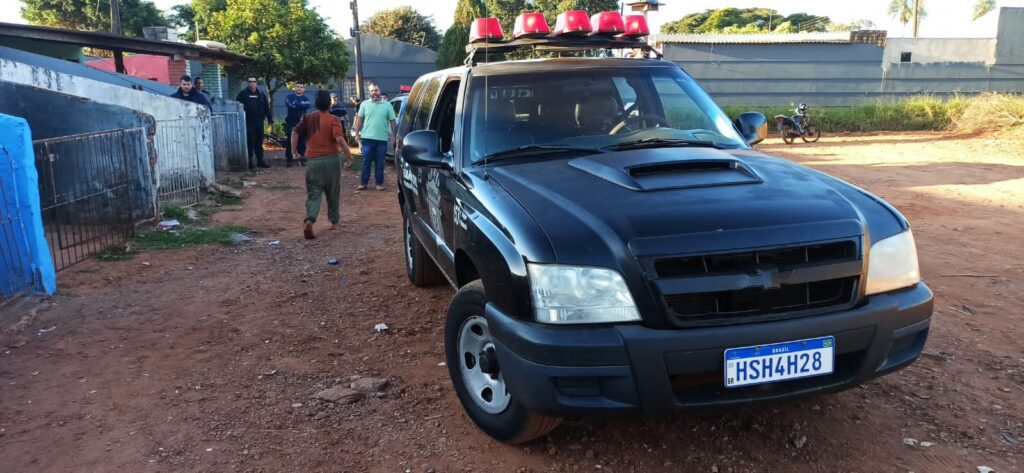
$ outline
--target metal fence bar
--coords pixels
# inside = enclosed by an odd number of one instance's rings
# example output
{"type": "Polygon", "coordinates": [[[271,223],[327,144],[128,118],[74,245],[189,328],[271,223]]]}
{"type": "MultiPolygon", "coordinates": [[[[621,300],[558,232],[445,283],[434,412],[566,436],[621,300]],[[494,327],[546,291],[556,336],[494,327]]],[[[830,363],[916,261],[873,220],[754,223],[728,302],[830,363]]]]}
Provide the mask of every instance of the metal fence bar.
{"type": "Polygon", "coordinates": [[[204,179],[200,162],[199,142],[194,121],[186,119],[156,121],[157,173],[158,177],[157,199],[159,203],[173,203],[184,206],[190,206],[198,203],[201,195],[200,190],[204,179]]]}
{"type": "Polygon", "coordinates": [[[239,112],[220,112],[213,114],[212,121],[214,152],[216,171],[245,171],[247,167],[247,162],[244,117],[239,112]]]}
{"type": "Polygon", "coordinates": [[[34,142],[37,171],[39,175],[41,210],[46,237],[56,269],[60,271],[113,246],[124,244],[134,231],[134,212],[131,188],[140,175],[137,168],[139,162],[146,162],[145,157],[135,156],[140,150],[127,146],[130,141],[145,142],[145,128],[133,128],[47,139],[34,142]]]}

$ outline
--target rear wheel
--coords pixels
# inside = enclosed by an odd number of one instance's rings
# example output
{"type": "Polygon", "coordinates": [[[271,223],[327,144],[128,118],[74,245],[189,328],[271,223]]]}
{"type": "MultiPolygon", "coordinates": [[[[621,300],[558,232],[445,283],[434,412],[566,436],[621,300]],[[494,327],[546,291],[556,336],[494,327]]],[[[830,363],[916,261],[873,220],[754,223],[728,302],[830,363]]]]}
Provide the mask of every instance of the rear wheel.
{"type": "Polygon", "coordinates": [[[803,141],[808,143],[812,143],[818,141],[822,132],[814,125],[810,125],[806,127],[805,133],[802,137],[803,141]]]}
{"type": "Polygon", "coordinates": [[[795,140],[795,133],[793,128],[789,125],[783,125],[781,132],[783,141],[787,144],[793,144],[795,140]]]}
{"type": "Polygon", "coordinates": [[[445,280],[443,274],[436,264],[427,253],[413,232],[409,216],[403,218],[404,230],[404,249],[407,272],[407,276],[412,284],[419,287],[424,287],[442,284],[445,280]]]}
{"type": "Polygon", "coordinates": [[[562,419],[542,415],[529,411],[510,394],[495,353],[495,343],[486,320],[483,315],[487,299],[481,281],[477,280],[468,284],[458,291],[448,309],[445,330],[445,347],[447,364],[452,382],[459,400],[472,421],[483,431],[497,440],[511,444],[527,442],[546,434],[558,426],[562,419]]]}

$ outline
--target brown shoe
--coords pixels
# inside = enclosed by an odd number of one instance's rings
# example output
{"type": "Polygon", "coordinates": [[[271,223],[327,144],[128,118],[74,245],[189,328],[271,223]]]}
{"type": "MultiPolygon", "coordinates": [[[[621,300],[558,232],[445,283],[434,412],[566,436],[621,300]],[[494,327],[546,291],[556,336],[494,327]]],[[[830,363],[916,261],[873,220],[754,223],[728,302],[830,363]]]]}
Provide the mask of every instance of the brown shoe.
{"type": "Polygon", "coordinates": [[[308,221],[305,225],[304,230],[304,235],[305,239],[310,240],[315,239],[316,237],[313,231],[313,223],[308,221]]]}

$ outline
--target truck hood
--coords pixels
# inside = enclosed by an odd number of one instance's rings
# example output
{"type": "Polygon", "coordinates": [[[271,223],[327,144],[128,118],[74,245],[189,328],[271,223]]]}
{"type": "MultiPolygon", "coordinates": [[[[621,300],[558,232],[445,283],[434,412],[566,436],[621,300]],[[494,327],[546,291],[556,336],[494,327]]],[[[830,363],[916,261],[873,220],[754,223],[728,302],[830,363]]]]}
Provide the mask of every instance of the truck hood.
{"type": "Polygon", "coordinates": [[[619,261],[626,241],[633,257],[657,254],[704,252],[837,238],[864,234],[864,220],[855,204],[836,188],[845,184],[793,163],[747,150],[720,150],[708,148],[661,148],[614,152],[576,158],[501,164],[487,169],[488,175],[509,192],[532,216],[550,240],[559,263],[593,262],[602,254],[619,261]]]}

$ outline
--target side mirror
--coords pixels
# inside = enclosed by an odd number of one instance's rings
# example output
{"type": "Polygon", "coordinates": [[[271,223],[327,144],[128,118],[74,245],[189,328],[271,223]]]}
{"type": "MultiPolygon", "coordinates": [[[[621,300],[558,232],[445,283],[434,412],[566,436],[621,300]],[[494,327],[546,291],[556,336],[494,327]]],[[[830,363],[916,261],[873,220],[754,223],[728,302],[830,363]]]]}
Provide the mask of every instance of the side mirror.
{"type": "Polygon", "coordinates": [[[756,112],[746,112],[739,115],[734,124],[745,140],[752,146],[764,140],[767,136],[768,131],[767,120],[763,114],[756,112]]]}
{"type": "Polygon", "coordinates": [[[430,130],[420,130],[412,132],[405,136],[402,141],[401,152],[402,159],[412,165],[446,169],[451,169],[451,163],[439,150],[439,138],[437,132],[430,130]]]}

